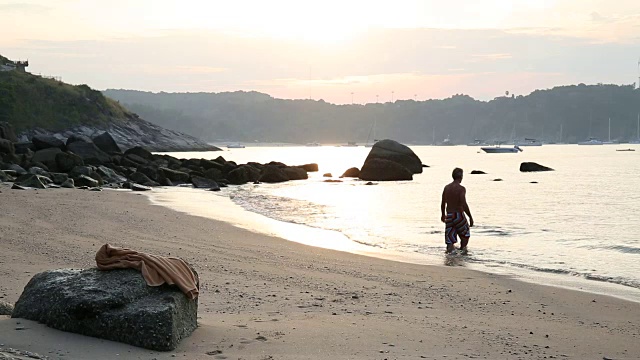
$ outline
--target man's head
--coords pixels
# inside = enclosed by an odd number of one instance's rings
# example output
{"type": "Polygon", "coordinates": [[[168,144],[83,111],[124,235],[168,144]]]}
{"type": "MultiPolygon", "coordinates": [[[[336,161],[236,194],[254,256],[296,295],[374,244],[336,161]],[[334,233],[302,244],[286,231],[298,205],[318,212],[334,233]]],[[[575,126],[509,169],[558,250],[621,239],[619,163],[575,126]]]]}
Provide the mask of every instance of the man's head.
{"type": "Polygon", "coordinates": [[[463,175],[463,170],[460,168],[455,168],[452,173],[452,178],[455,180],[462,181],[463,175]]]}

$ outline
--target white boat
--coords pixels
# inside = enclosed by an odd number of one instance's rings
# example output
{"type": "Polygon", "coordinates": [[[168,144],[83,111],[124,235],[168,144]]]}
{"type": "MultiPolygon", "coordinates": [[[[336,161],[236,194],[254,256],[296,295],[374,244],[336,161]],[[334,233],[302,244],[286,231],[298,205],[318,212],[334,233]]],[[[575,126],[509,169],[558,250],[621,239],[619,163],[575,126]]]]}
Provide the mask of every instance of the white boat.
{"type": "Polygon", "coordinates": [[[313,143],[308,143],[304,146],[309,147],[317,147],[321,146],[321,144],[316,142],[311,142],[313,143]]]}
{"type": "Polygon", "coordinates": [[[476,139],[474,139],[474,141],[470,143],[467,144],[467,146],[484,146],[488,145],[484,140],[476,139]]]}
{"type": "Polygon", "coordinates": [[[437,146],[454,146],[455,144],[451,142],[451,141],[448,135],[442,142],[437,144],[437,146]]]}
{"type": "Polygon", "coordinates": [[[514,147],[501,147],[499,143],[497,145],[489,147],[481,147],[482,150],[487,153],[516,153],[524,151],[517,145],[512,146],[514,147]]]}
{"type": "Polygon", "coordinates": [[[227,148],[245,148],[245,145],[238,143],[229,143],[231,144],[227,144],[227,148]]]}
{"type": "Polygon", "coordinates": [[[542,142],[538,141],[537,139],[529,138],[525,138],[524,141],[516,141],[514,145],[521,146],[542,146],[542,142]]]}
{"type": "Polygon", "coordinates": [[[590,139],[582,142],[579,142],[578,145],[603,145],[603,143],[602,141],[597,139],[598,138],[591,137],[590,139]]]}

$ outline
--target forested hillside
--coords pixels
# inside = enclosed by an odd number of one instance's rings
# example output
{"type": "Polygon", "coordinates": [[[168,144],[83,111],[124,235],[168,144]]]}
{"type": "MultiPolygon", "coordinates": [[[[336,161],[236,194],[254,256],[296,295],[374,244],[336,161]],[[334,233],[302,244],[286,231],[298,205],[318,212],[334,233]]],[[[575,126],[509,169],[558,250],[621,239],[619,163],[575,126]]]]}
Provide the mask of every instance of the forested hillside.
{"type": "Polygon", "coordinates": [[[212,141],[224,139],[241,141],[286,142],[298,143],[317,142],[325,143],[366,142],[375,122],[376,138],[392,138],[406,143],[425,144],[439,142],[449,136],[454,143],[463,144],[475,139],[492,140],[510,140],[514,133],[516,138],[532,137],[549,141],[576,142],[592,136],[607,139],[609,118],[611,118],[611,138],[623,140],[635,138],[638,114],[640,110],[640,92],[632,86],[580,84],[536,91],[526,96],[502,96],[490,101],[479,101],[465,95],[456,95],[446,99],[422,101],[407,100],[390,103],[359,105],[334,105],[323,101],[275,99],[265,94],[254,92],[208,93],[154,93],[126,90],[107,90],[105,94],[120,101],[127,108],[160,125],[212,141]]]}

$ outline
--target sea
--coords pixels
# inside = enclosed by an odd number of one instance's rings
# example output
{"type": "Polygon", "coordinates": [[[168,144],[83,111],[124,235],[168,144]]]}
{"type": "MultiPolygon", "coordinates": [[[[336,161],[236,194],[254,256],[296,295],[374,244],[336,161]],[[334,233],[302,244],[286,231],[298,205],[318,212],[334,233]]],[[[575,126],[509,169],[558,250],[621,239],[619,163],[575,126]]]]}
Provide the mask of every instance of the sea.
{"type": "Polygon", "coordinates": [[[600,146],[554,145],[524,147],[521,153],[486,154],[478,146],[409,146],[428,167],[410,181],[368,183],[357,179],[339,177],[349,167],[361,167],[370,149],[363,146],[257,146],[213,152],[167,153],[175,157],[215,159],[219,156],[237,163],[278,161],[290,165],[317,163],[320,171],[309,173],[309,179],[276,184],[249,184],[224,188],[219,192],[180,187],[154,189],[150,197],[153,203],[190,214],[224,221],[246,229],[310,245],[398,261],[429,265],[461,267],[513,277],[525,281],[613,296],[640,302],[640,145],[621,144],[600,146]],[[467,256],[445,255],[444,225],[440,220],[440,201],[443,187],[451,181],[451,172],[456,166],[465,170],[463,184],[467,189],[467,200],[475,220],[467,256]],[[549,172],[525,173],[519,171],[520,163],[530,161],[554,168],[549,172]],[[471,170],[481,170],[487,174],[471,175],[471,170]],[[616,151],[630,148],[639,151],[616,151]]]}

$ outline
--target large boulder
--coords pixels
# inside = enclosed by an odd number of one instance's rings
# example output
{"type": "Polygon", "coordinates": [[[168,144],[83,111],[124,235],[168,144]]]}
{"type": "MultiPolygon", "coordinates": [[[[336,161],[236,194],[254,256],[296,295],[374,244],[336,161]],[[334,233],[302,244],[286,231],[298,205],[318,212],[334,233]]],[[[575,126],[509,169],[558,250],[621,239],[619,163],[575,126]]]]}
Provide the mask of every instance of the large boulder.
{"type": "Polygon", "coordinates": [[[144,148],[139,146],[136,146],[125,151],[125,155],[133,154],[138,156],[148,161],[152,160],[152,156],[151,152],[144,148]]]}
{"type": "Polygon", "coordinates": [[[95,179],[86,175],[80,175],[74,179],[74,182],[76,186],[86,186],[91,188],[96,187],[100,185],[98,180],[95,179]]]}
{"type": "Polygon", "coordinates": [[[289,180],[289,176],[283,170],[283,169],[276,165],[268,165],[265,166],[261,175],[259,179],[260,182],[271,183],[285,182],[289,180]]]}
{"type": "Polygon", "coordinates": [[[318,166],[319,165],[315,163],[312,163],[308,164],[297,166],[303,169],[307,172],[316,172],[319,170],[318,166]]]}
{"type": "Polygon", "coordinates": [[[16,184],[22,187],[31,188],[42,189],[46,188],[44,180],[42,176],[33,174],[25,174],[18,178],[15,183],[16,184]]]}
{"type": "Polygon", "coordinates": [[[84,166],[84,161],[78,155],[71,153],[66,153],[62,152],[57,154],[55,158],[57,170],[63,172],[68,172],[77,166],[84,166]]]}
{"type": "Polygon", "coordinates": [[[550,171],[554,171],[554,169],[538,164],[534,162],[522,162],[520,166],[520,171],[523,172],[533,172],[550,171]]]}
{"type": "Polygon", "coordinates": [[[16,136],[12,125],[7,122],[0,122],[0,139],[5,139],[13,143],[18,142],[18,140],[16,136]]]}
{"type": "MultiPolygon", "coordinates": [[[[241,165],[236,168],[232,170],[227,174],[226,178],[231,184],[238,185],[244,184],[248,182],[254,182],[259,180],[262,172],[253,166],[245,164],[246,165],[241,165]]],[[[208,174],[211,175],[211,171],[216,170],[214,169],[206,171],[205,176],[208,174]]]]}
{"type": "Polygon", "coordinates": [[[94,144],[101,150],[108,154],[115,153],[123,153],[113,138],[108,132],[105,132],[97,136],[92,139],[94,144]]]}
{"type": "Polygon", "coordinates": [[[308,179],[308,175],[305,169],[304,168],[296,167],[286,167],[281,169],[287,174],[289,180],[299,180],[308,179]]]}
{"type": "Polygon", "coordinates": [[[360,179],[368,181],[389,181],[412,180],[412,172],[400,163],[384,159],[374,158],[366,161],[361,170],[359,176],[360,179]]]}
{"type": "Polygon", "coordinates": [[[127,179],[123,176],[119,174],[114,170],[105,166],[98,166],[96,170],[96,172],[100,175],[104,182],[109,183],[121,183],[126,182],[127,179]]]}
{"type": "Polygon", "coordinates": [[[65,143],[61,140],[52,135],[44,134],[40,134],[38,135],[34,135],[31,140],[36,150],[40,150],[52,148],[57,148],[61,150],[65,150],[65,143]]]}
{"type": "Polygon", "coordinates": [[[4,139],[0,139],[0,154],[15,154],[15,148],[14,144],[10,140],[4,139]]]}
{"type": "MultiPolygon", "coordinates": [[[[422,162],[418,156],[408,147],[393,140],[385,139],[375,143],[367,157],[361,171],[364,169],[367,162],[374,159],[381,159],[394,162],[400,164],[414,174],[422,173],[422,162]]],[[[371,179],[375,181],[379,179],[371,179]]]]}
{"type": "Polygon", "coordinates": [[[189,178],[190,178],[189,174],[184,172],[170,169],[166,168],[160,168],[160,169],[164,174],[164,176],[174,183],[185,183],[189,182],[189,178]]]}
{"type": "Polygon", "coordinates": [[[29,281],[16,304],[12,314],[12,318],[22,318],[37,321],[55,329],[121,342],[157,351],[169,351],[175,349],[179,342],[190,335],[197,328],[197,300],[191,300],[175,286],[165,284],[157,287],[148,286],[139,270],[129,269],[102,271],[95,269],[80,270],[65,269],[48,271],[37,274],[29,281]]]}
{"type": "Polygon", "coordinates": [[[200,176],[191,176],[191,181],[195,188],[205,188],[210,189],[219,188],[218,184],[213,180],[208,179],[200,176]]]}
{"type": "Polygon", "coordinates": [[[159,186],[159,183],[156,182],[152,180],[147,176],[144,174],[140,172],[135,172],[129,176],[130,179],[136,183],[147,186],[159,186]]]}
{"type": "Polygon", "coordinates": [[[67,149],[77,155],[83,160],[85,164],[97,165],[101,165],[112,162],[111,158],[108,154],[101,150],[94,144],[91,142],[79,141],[75,141],[71,143],[67,143],[67,149]]]}
{"type": "Polygon", "coordinates": [[[33,156],[32,162],[38,162],[46,165],[49,170],[54,172],[59,171],[57,160],[57,155],[62,153],[61,149],[57,147],[51,147],[36,151],[33,156]]]}

